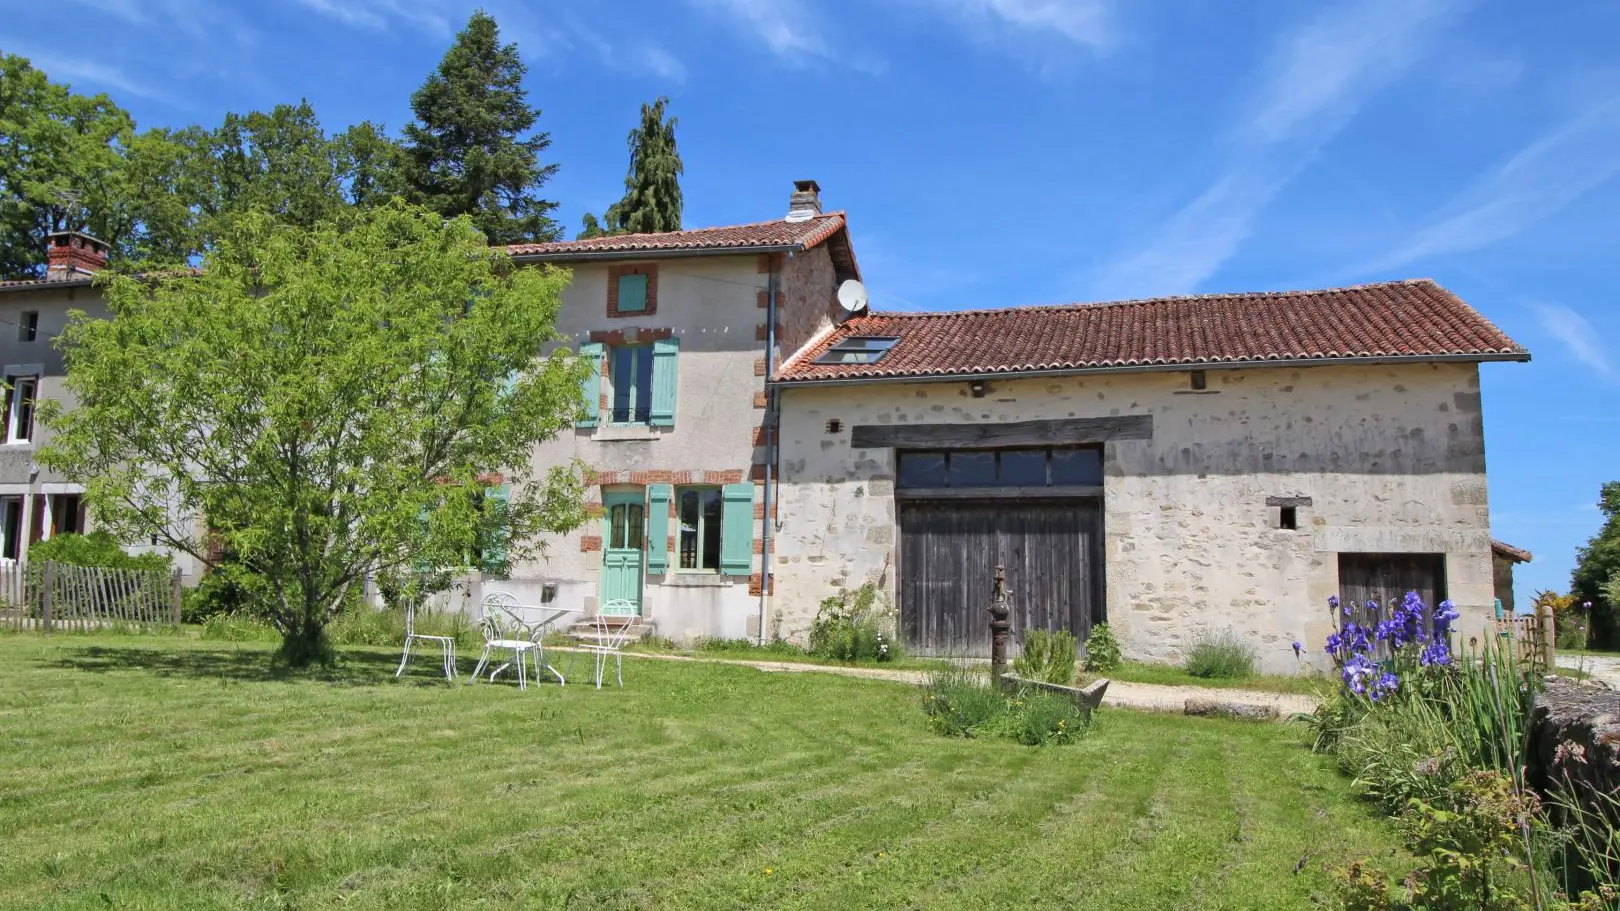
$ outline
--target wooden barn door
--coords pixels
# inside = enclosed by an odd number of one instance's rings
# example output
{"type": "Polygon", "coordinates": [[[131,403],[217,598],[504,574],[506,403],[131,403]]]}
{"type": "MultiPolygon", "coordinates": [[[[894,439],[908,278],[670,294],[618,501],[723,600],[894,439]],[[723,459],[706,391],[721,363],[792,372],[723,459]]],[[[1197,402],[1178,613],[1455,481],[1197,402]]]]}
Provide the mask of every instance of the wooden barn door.
{"type": "Polygon", "coordinates": [[[1102,585],[1100,504],[1095,500],[921,500],[901,504],[900,598],[902,633],[909,647],[924,653],[983,657],[989,655],[988,604],[994,566],[1005,565],[1014,648],[1028,629],[1067,629],[1083,640],[1101,609],[1102,585]]]}

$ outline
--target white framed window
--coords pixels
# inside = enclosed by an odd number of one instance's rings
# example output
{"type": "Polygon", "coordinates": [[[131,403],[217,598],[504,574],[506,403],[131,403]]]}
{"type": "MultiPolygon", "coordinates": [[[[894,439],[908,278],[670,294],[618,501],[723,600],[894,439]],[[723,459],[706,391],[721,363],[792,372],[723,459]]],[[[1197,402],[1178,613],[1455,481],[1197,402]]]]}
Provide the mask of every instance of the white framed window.
{"type": "Polygon", "coordinates": [[[678,570],[718,572],[720,565],[723,523],[721,489],[716,486],[684,486],[676,488],[678,528],[678,570]]]}
{"type": "Polygon", "coordinates": [[[5,443],[25,443],[33,441],[34,421],[39,380],[38,376],[19,376],[10,378],[10,388],[7,395],[5,443]]]}

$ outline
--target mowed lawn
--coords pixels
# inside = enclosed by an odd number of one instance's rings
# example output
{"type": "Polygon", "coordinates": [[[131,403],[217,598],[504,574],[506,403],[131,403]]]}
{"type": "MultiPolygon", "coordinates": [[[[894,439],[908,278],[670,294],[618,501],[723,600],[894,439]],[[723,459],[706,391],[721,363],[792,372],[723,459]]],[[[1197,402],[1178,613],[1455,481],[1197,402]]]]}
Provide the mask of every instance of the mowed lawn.
{"type": "Polygon", "coordinates": [[[427,656],[400,682],[390,678],[397,652],[353,649],[332,675],[285,678],[269,672],[267,648],[161,638],[0,635],[0,905],[9,908],[1096,908],[1307,908],[1327,890],[1324,862],[1390,853],[1394,838],[1293,728],[1106,710],[1087,742],[1055,749],[939,738],[925,728],[915,689],[815,673],[770,674],[743,667],[626,659],[626,688],[490,685],[447,687],[427,656]]]}

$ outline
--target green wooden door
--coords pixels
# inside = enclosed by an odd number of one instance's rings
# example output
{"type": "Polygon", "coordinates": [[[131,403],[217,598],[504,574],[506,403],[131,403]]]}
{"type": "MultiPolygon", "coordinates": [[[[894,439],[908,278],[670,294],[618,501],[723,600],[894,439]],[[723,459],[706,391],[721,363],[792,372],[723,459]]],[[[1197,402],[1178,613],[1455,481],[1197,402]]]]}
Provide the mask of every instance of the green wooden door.
{"type": "Polygon", "coordinates": [[[602,605],[618,599],[635,603],[639,614],[641,603],[644,559],[645,505],[644,494],[637,492],[611,492],[604,495],[604,559],[600,598],[602,605]]]}

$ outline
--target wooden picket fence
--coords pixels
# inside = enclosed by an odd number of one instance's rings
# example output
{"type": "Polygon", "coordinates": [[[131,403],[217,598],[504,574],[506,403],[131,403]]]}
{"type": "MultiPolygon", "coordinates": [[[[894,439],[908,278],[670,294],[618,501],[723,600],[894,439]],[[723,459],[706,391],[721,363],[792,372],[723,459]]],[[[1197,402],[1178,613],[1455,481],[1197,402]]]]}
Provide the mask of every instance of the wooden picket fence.
{"type": "Polygon", "coordinates": [[[49,560],[22,566],[12,563],[0,567],[0,628],[46,632],[65,631],[90,631],[123,625],[179,625],[181,616],[180,578],[178,571],[84,567],[49,560]]]}

